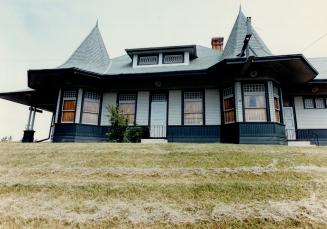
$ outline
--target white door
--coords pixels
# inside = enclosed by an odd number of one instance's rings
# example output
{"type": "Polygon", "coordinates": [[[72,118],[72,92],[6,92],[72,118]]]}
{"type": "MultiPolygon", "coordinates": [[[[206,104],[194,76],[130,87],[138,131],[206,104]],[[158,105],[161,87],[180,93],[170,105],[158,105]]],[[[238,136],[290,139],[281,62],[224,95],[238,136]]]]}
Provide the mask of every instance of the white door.
{"type": "Polygon", "coordinates": [[[153,138],[166,138],[167,120],[167,98],[166,94],[162,93],[156,93],[158,94],[153,94],[151,95],[151,99],[150,130],[150,137],[153,138]]]}
{"type": "Polygon", "coordinates": [[[285,127],[287,139],[290,140],[296,140],[295,122],[294,119],[293,107],[283,107],[283,115],[285,127]]]}

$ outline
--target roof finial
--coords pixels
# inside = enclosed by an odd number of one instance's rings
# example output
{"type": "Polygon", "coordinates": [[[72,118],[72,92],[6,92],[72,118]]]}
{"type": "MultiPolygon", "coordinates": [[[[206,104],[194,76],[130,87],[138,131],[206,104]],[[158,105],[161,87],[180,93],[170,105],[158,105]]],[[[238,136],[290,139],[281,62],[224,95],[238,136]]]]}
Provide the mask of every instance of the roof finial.
{"type": "Polygon", "coordinates": [[[242,12],[242,6],[240,2],[239,12],[242,12]]]}
{"type": "Polygon", "coordinates": [[[96,27],[98,27],[98,18],[96,21],[96,27]]]}

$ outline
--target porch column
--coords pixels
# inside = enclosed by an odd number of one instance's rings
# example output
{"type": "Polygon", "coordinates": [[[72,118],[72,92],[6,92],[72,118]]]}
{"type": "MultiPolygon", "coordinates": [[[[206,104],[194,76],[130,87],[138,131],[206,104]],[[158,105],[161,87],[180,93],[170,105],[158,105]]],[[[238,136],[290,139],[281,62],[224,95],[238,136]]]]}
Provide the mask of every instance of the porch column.
{"type": "Polygon", "coordinates": [[[27,124],[25,130],[30,130],[31,119],[32,113],[32,107],[30,107],[29,110],[29,115],[27,124]]]}
{"type": "Polygon", "coordinates": [[[30,128],[30,130],[34,130],[35,117],[36,113],[36,108],[32,108],[33,110],[32,118],[30,128]]]}
{"type": "Polygon", "coordinates": [[[243,122],[243,107],[242,96],[242,92],[241,83],[240,82],[236,82],[235,85],[235,100],[236,122],[243,122]]]}
{"type": "Polygon", "coordinates": [[[268,102],[270,117],[270,121],[272,122],[276,122],[275,112],[274,105],[274,100],[273,87],[273,83],[272,81],[268,81],[268,102]]]}
{"type": "Polygon", "coordinates": [[[36,109],[32,107],[29,107],[29,114],[28,121],[26,126],[26,130],[25,128],[24,133],[22,141],[24,143],[33,142],[34,140],[34,135],[35,131],[33,129],[34,126],[35,112],[36,109]]]}

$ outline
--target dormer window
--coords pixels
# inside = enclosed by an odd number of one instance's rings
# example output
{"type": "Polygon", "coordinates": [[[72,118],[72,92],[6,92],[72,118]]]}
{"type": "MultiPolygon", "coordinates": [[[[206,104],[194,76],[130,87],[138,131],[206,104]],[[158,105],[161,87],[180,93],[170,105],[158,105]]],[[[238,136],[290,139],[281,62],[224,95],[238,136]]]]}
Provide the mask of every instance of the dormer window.
{"type": "Polygon", "coordinates": [[[176,46],[160,47],[148,48],[130,49],[126,49],[127,54],[129,55],[132,60],[132,68],[138,68],[157,67],[168,66],[189,65],[191,61],[197,58],[197,51],[195,45],[189,45],[185,46],[176,46]]]}
{"type": "Polygon", "coordinates": [[[163,64],[173,64],[184,63],[184,53],[176,53],[174,54],[164,54],[163,57],[163,64]]]}
{"type": "Polygon", "coordinates": [[[139,56],[138,61],[138,65],[157,65],[158,63],[159,58],[158,55],[151,55],[147,56],[139,56]]]}

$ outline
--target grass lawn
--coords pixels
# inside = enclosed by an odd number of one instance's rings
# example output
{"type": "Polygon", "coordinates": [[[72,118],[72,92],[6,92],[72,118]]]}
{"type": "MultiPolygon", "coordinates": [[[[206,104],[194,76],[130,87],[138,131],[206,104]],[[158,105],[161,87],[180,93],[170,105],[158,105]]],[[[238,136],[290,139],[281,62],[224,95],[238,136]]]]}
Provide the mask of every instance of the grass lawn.
{"type": "Polygon", "coordinates": [[[327,227],[327,148],[322,147],[308,148],[299,148],[280,146],[229,145],[221,144],[161,144],[157,145],[137,144],[63,144],[43,143],[37,144],[4,143],[0,145],[0,227],[26,228],[67,227],[87,228],[116,227],[153,228],[173,227],[178,228],[243,228],[266,227],[272,228],[327,227]]]}

